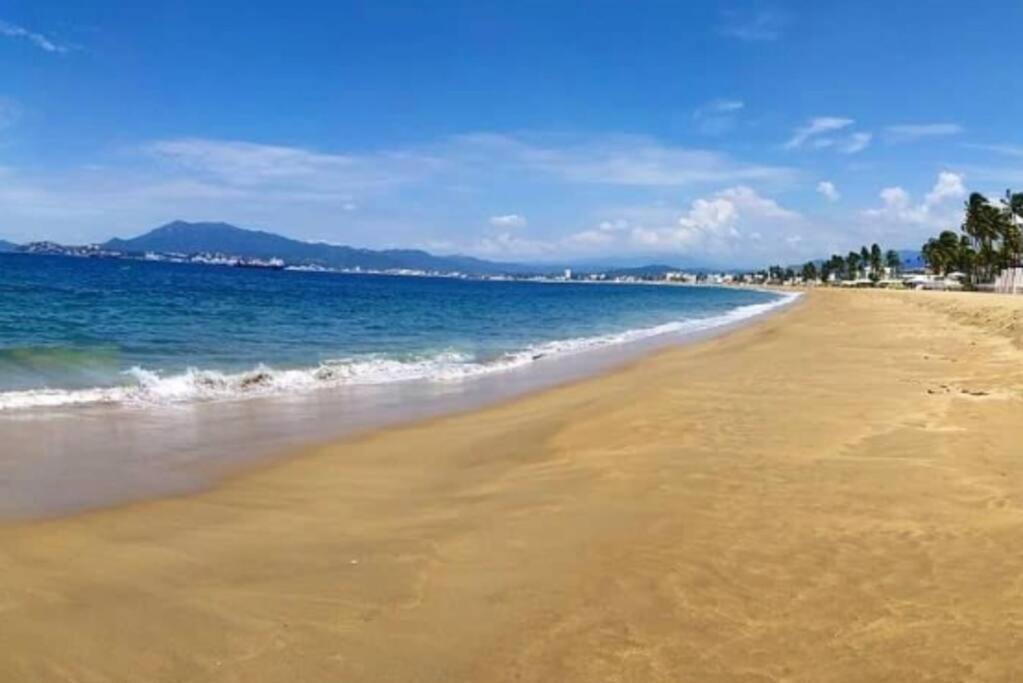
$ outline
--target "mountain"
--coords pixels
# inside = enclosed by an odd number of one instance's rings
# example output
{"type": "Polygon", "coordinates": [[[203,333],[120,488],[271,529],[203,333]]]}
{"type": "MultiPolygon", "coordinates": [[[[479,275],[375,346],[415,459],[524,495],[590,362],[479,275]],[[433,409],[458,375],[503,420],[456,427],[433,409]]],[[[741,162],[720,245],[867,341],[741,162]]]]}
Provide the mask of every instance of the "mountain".
{"type": "Polygon", "coordinates": [[[10,252],[18,250],[18,246],[12,243],[0,239],[0,253],[5,252],[10,252]]]}
{"type": "Polygon", "coordinates": [[[243,229],[226,223],[174,221],[135,238],[110,240],[101,246],[106,249],[130,253],[156,252],[192,254],[204,252],[217,252],[236,256],[261,259],[278,258],[295,265],[317,265],[333,268],[373,270],[389,270],[406,269],[477,274],[525,273],[536,272],[534,268],[517,264],[492,262],[464,256],[438,256],[419,250],[398,249],[390,250],[373,250],[295,240],[265,231],[243,229]]]}
{"type": "Polygon", "coordinates": [[[921,251],[917,249],[896,250],[902,262],[904,268],[913,269],[923,268],[925,264],[921,251]]]}

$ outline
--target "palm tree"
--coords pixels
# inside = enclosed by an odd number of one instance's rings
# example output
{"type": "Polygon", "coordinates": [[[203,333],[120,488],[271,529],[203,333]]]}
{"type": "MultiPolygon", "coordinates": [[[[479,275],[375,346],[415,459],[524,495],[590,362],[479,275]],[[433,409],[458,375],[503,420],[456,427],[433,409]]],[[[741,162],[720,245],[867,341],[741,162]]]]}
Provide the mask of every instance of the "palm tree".
{"type": "Polygon", "coordinates": [[[844,279],[844,277],[846,266],[845,259],[841,256],[837,254],[833,254],[828,262],[827,262],[829,274],[834,273],[837,279],[844,279]]]}
{"type": "Polygon", "coordinates": [[[861,262],[861,254],[851,250],[846,258],[846,271],[847,279],[853,280],[858,279],[861,262]]]}
{"type": "Polygon", "coordinates": [[[995,244],[1001,233],[1001,213],[997,208],[990,204],[984,195],[974,192],[969,197],[965,204],[965,218],[962,229],[972,240],[976,255],[976,264],[980,279],[986,282],[991,279],[992,273],[998,259],[998,251],[995,244]]]}
{"type": "Polygon", "coordinates": [[[870,277],[874,282],[880,279],[883,262],[881,247],[877,243],[873,243],[869,251],[870,277]]]}
{"type": "Polygon", "coordinates": [[[818,270],[816,265],[812,261],[806,263],[802,268],[801,274],[804,281],[807,282],[813,282],[817,280],[818,276],[818,270]]]}
{"type": "Polygon", "coordinates": [[[885,255],[885,263],[888,269],[889,269],[890,277],[897,277],[900,273],[902,262],[898,253],[894,250],[888,250],[885,255]]]}
{"type": "Polygon", "coordinates": [[[1013,193],[1007,189],[1002,202],[1001,219],[998,225],[1001,232],[1001,245],[1000,254],[1003,268],[1019,267],[1023,253],[1023,231],[1020,227],[1020,223],[1023,219],[1023,193],[1013,193]]]}
{"type": "Polygon", "coordinates": [[[921,250],[922,256],[928,268],[935,274],[943,274],[946,265],[937,240],[936,238],[929,238],[923,246],[921,250]]]}
{"type": "Polygon", "coordinates": [[[937,270],[938,264],[936,253],[937,249],[937,240],[932,237],[925,242],[921,248],[921,256],[927,268],[933,272],[937,270]]]}
{"type": "Polygon", "coordinates": [[[962,264],[963,252],[959,237],[953,230],[945,230],[940,233],[938,239],[939,250],[942,254],[942,259],[945,264],[944,274],[947,274],[962,264]]]}
{"type": "Polygon", "coordinates": [[[1021,254],[1023,254],[1023,233],[1019,225],[1010,222],[1006,224],[1004,234],[1002,240],[1002,266],[1008,268],[1019,267],[1021,262],[1021,254]]]}
{"type": "Polygon", "coordinates": [[[968,236],[964,235],[960,237],[955,268],[963,273],[967,274],[968,282],[972,284],[975,280],[977,267],[977,255],[968,236]]]}

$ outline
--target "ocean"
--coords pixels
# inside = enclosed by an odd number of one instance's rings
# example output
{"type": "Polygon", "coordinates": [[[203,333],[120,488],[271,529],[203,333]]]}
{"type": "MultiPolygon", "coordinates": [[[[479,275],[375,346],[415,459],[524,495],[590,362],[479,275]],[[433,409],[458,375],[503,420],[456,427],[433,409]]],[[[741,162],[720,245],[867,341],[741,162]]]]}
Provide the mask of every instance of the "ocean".
{"type": "Polygon", "coordinates": [[[92,404],[167,404],[306,392],[340,386],[394,383],[412,380],[451,382],[504,372],[536,361],[659,336],[705,330],[760,313],[784,301],[779,295],[756,290],[706,287],[466,280],[453,278],[295,272],[153,262],[0,254],[0,411],[92,404]]]}

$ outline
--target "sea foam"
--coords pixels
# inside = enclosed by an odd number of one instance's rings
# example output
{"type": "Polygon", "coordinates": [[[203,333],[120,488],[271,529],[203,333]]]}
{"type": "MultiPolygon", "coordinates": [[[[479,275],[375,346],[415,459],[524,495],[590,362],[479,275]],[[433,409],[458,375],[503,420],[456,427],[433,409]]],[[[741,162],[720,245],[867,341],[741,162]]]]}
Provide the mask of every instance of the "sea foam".
{"type": "Polygon", "coordinates": [[[286,395],[340,387],[414,381],[457,382],[527,366],[537,361],[669,335],[689,335],[738,323],[791,303],[800,294],[786,293],[771,302],[740,306],[718,316],[682,320],[614,334],[559,340],[529,346],[488,361],[482,361],[466,354],[450,351],[411,360],[368,355],[324,362],[315,367],[299,369],[277,369],[262,365],[243,372],[229,373],[206,369],[191,368],[182,373],[166,375],[136,366],[125,372],[126,384],[119,386],[69,390],[45,389],[0,392],[0,411],[63,407],[96,404],[129,405],[160,405],[229,400],[263,396],[286,395]]]}

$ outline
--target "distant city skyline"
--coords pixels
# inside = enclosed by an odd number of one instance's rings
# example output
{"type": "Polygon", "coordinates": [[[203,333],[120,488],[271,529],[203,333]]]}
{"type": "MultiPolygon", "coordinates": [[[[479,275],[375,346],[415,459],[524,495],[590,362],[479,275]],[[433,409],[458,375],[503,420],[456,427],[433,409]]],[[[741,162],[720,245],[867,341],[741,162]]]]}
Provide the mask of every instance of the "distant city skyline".
{"type": "Polygon", "coordinates": [[[800,262],[876,242],[914,249],[939,229],[957,227],[967,191],[999,196],[1006,187],[1023,188],[1023,140],[1015,136],[1020,105],[1009,89],[1017,59],[995,29],[1023,21],[1023,7],[995,1],[976,5],[895,3],[867,7],[833,3],[665,3],[589,4],[435,3],[423,8],[395,3],[308,3],[283,7],[260,3],[186,1],[156,8],[121,2],[16,2],[0,9],[0,240],[86,243],[139,234],[173,219],[223,221],[301,239],[373,248],[406,247],[506,261],[549,262],[661,259],[742,266],[800,262]]]}

